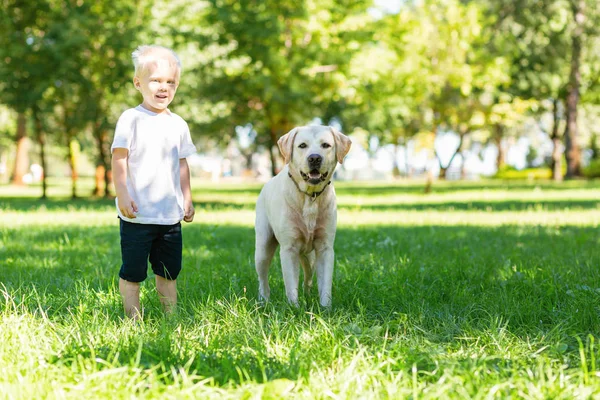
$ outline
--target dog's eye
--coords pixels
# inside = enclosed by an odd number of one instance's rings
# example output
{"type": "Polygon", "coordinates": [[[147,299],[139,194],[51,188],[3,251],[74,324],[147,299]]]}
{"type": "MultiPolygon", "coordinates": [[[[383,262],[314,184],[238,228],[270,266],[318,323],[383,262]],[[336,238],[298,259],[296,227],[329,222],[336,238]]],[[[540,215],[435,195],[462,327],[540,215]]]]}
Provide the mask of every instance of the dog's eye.
{"type": "Polygon", "coordinates": [[[301,143],[298,147],[302,149],[306,148],[307,146],[307,144],[305,143],[301,143]]]}
{"type": "Polygon", "coordinates": [[[329,143],[324,143],[320,146],[325,149],[332,147],[329,143]]]}

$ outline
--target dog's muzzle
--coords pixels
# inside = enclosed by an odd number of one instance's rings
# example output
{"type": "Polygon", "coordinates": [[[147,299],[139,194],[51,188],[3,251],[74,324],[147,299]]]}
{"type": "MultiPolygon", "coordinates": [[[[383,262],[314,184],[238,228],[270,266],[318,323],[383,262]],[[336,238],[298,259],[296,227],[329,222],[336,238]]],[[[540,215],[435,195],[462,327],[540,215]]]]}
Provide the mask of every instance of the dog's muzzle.
{"type": "Polygon", "coordinates": [[[313,185],[317,185],[325,180],[328,174],[326,171],[323,175],[320,171],[323,159],[321,155],[316,154],[312,154],[307,157],[307,161],[309,172],[308,174],[301,171],[301,173],[303,180],[313,185]]]}
{"type": "Polygon", "coordinates": [[[313,185],[317,185],[326,180],[328,176],[328,172],[324,172],[322,175],[318,170],[311,170],[308,174],[301,171],[300,172],[301,176],[304,181],[309,183],[313,185]]]}
{"type": "Polygon", "coordinates": [[[319,170],[323,159],[321,155],[315,154],[310,154],[307,159],[309,168],[311,171],[314,170],[319,170]]]}

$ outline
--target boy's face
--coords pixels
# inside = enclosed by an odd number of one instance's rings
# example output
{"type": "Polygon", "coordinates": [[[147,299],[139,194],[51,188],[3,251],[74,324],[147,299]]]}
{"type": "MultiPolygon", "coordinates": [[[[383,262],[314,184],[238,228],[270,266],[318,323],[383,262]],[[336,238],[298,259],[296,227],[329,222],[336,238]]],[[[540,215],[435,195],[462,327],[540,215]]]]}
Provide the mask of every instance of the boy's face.
{"type": "Polygon", "coordinates": [[[143,101],[142,106],[148,110],[156,113],[160,113],[164,112],[172,101],[176,92],[179,82],[179,75],[180,71],[176,65],[168,60],[158,59],[149,66],[137,76],[133,78],[136,89],[140,91],[143,97],[143,101]]]}

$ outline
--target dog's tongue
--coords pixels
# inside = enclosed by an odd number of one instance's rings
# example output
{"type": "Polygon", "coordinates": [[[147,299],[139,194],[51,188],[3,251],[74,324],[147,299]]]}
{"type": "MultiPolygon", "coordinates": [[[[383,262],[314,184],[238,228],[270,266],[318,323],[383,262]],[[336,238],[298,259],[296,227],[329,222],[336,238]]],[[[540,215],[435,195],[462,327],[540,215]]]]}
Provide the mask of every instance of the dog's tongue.
{"type": "Polygon", "coordinates": [[[320,178],[321,175],[319,171],[315,169],[316,170],[311,170],[309,173],[310,178],[320,178]]]}

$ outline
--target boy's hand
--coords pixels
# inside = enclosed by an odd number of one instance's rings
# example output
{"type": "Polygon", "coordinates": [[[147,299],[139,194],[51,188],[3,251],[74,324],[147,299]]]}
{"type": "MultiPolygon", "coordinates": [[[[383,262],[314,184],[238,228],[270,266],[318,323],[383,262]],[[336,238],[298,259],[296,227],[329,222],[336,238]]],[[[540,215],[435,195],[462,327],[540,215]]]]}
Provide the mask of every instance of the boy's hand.
{"type": "Polygon", "coordinates": [[[137,204],[128,196],[124,196],[122,197],[118,197],[118,207],[122,215],[126,217],[131,219],[136,218],[136,214],[138,210],[137,204]]]}
{"type": "Polygon", "coordinates": [[[195,213],[195,210],[193,204],[190,202],[185,205],[185,210],[184,221],[189,223],[193,221],[195,213]]]}
{"type": "Polygon", "coordinates": [[[122,216],[129,218],[136,218],[136,214],[138,210],[137,204],[132,199],[127,189],[127,164],[128,150],[125,148],[115,148],[113,151],[111,164],[112,168],[115,191],[117,198],[117,206],[122,216]]]}

